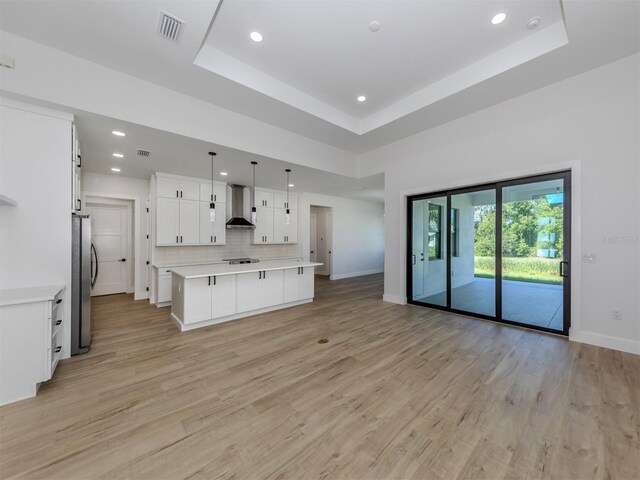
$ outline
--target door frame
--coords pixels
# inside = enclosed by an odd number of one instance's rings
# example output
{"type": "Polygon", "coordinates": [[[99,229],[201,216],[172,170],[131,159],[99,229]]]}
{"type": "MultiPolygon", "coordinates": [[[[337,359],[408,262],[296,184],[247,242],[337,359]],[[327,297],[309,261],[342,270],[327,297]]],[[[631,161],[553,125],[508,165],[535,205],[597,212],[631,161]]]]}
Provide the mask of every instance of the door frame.
{"type": "MultiPolygon", "coordinates": [[[[125,254],[128,259],[132,259],[131,263],[127,265],[126,271],[125,288],[125,293],[134,293],[135,289],[135,263],[133,243],[134,243],[133,224],[133,202],[129,200],[113,199],[101,198],[93,196],[86,196],[85,207],[88,210],[94,207],[111,207],[124,209],[126,213],[126,218],[125,223],[126,227],[125,238],[126,252],[125,254]]],[[[92,230],[92,237],[94,233],[92,230]]]]}
{"type": "MultiPolygon", "coordinates": [[[[326,242],[325,240],[326,249],[325,253],[326,263],[322,266],[324,267],[320,273],[316,268],[316,273],[320,275],[329,276],[329,280],[333,280],[333,207],[330,206],[311,203],[309,211],[312,215],[312,207],[323,209],[324,217],[324,223],[323,228],[325,232],[326,242]]],[[[316,241],[316,253],[321,242],[316,241]]],[[[319,218],[317,217],[317,227],[319,224],[319,218]]],[[[318,235],[318,228],[316,228],[316,235],[318,235]]],[[[316,260],[317,258],[317,252],[316,254],[316,260]]]]}
{"type": "MultiPolygon", "coordinates": [[[[150,251],[146,252],[144,259],[141,253],[141,236],[140,225],[143,206],[139,196],[126,194],[117,194],[101,192],[87,191],[82,193],[83,199],[83,205],[85,205],[88,198],[99,198],[115,200],[124,200],[133,201],[133,243],[134,278],[132,279],[134,287],[134,300],[145,299],[149,297],[148,285],[149,277],[145,280],[142,274],[141,262],[146,261],[146,256],[150,255],[150,251]]],[[[148,272],[145,263],[145,271],[148,272]]]]}
{"type": "Polygon", "coordinates": [[[573,266],[571,237],[572,223],[572,207],[573,199],[571,187],[572,179],[572,171],[570,169],[547,173],[540,173],[528,176],[499,181],[406,196],[406,296],[408,304],[416,305],[454,313],[498,322],[560,335],[568,336],[571,326],[571,280],[574,270],[573,266]],[[502,318],[502,193],[504,187],[545,181],[559,179],[564,180],[563,231],[563,261],[568,262],[569,274],[563,281],[563,331],[509,320],[502,318]],[[495,281],[495,317],[451,308],[451,196],[460,194],[495,189],[496,196],[495,281]],[[446,196],[446,224],[445,228],[447,249],[446,258],[446,306],[437,305],[419,301],[413,300],[412,255],[413,234],[412,230],[413,210],[413,202],[446,196]]]}

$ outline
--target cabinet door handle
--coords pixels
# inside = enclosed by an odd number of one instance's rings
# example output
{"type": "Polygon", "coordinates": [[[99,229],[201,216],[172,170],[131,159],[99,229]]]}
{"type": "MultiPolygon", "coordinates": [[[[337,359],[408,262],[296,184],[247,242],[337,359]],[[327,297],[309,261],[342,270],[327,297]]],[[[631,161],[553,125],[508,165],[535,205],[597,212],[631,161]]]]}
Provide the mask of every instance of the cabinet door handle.
{"type": "Polygon", "coordinates": [[[214,236],[214,243],[217,243],[217,238],[218,237],[214,236]]]}
{"type": "Polygon", "coordinates": [[[57,348],[56,346],[55,352],[57,353],[61,351],[62,347],[63,346],[58,346],[57,348]]]}
{"type": "Polygon", "coordinates": [[[211,235],[210,240],[213,244],[213,236],[212,237],[211,235]]]}
{"type": "Polygon", "coordinates": [[[263,279],[266,279],[266,271],[263,271],[263,279]]]}
{"type": "Polygon", "coordinates": [[[176,236],[176,243],[179,243],[179,236],[176,236]]]}
{"type": "Polygon", "coordinates": [[[213,285],[215,286],[216,284],[216,276],[213,277],[214,281],[213,285]]]}
{"type": "Polygon", "coordinates": [[[56,302],[56,304],[60,304],[62,301],[62,299],[58,299],[56,302]]]}
{"type": "Polygon", "coordinates": [[[208,280],[208,286],[212,285],[211,284],[211,278],[209,275],[208,280]]]}
{"type": "Polygon", "coordinates": [[[77,210],[80,211],[82,210],[82,203],[81,199],[77,199],[77,210]]]}
{"type": "Polygon", "coordinates": [[[57,326],[61,324],[62,322],[62,320],[57,320],[59,321],[56,321],[55,325],[57,326]]]}
{"type": "Polygon", "coordinates": [[[180,191],[180,198],[184,197],[183,196],[183,191],[180,191]]]}
{"type": "Polygon", "coordinates": [[[180,237],[180,243],[184,242],[183,241],[183,237],[181,235],[180,237]]]}
{"type": "Polygon", "coordinates": [[[176,198],[180,197],[179,196],[179,192],[177,189],[176,194],[176,198]]]}
{"type": "Polygon", "coordinates": [[[263,278],[262,277],[262,273],[263,272],[259,271],[259,279],[263,278]]]}
{"type": "Polygon", "coordinates": [[[217,201],[217,195],[214,194],[214,201],[217,201]]]}
{"type": "Polygon", "coordinates": [[[301,267],[301,274],[304,274],[304,267],[301,267]]]}

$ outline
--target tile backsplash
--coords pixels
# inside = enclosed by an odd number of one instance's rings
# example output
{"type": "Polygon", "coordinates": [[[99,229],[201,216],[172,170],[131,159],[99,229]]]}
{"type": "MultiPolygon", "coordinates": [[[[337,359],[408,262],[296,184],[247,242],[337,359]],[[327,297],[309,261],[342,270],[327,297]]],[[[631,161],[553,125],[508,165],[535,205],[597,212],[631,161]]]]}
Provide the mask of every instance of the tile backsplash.
{"type": "Polygon", "coordinates": [[[226,230],[226,245],[214,246],[155,247],[155,257],[154,266],[168,266],[184,264],[193,264],[219,261],[228,258],[250,257],[255,258],[296,257],[302,257],[302,244],[282,245],[252,245],[253,230],[226,230]]]}

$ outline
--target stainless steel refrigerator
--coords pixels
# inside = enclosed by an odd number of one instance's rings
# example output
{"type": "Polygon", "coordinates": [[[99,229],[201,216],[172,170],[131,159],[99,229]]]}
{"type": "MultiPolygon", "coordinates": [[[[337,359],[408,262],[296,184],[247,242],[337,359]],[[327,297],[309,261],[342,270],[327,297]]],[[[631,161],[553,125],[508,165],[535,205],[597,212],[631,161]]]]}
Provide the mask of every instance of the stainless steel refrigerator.
{"type": "Polygon", "coordinates": [[[91,290],[97,278],[98,269],[97,258],[94,263],[95,248],[91,240],[91,221],[88,215],[74,215],[72,217],[72,284],[71,307],[71,355],[86,353],[89,349],[92,337],[91,326],[91,290]]]}

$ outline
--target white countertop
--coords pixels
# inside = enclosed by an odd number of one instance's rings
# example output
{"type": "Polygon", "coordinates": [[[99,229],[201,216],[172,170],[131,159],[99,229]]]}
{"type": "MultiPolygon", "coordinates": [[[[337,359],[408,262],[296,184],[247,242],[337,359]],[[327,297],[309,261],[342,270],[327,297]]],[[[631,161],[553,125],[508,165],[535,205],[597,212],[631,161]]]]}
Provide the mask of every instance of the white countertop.
{"type": "Polygon", "coordinates": [[[50,285],[46,286],[42,286],[0,290],[0,306],[4,306],[52,300],[53,300],[60,290],[64,289],[66,285],[50,285]]]}
{"type": "Polygon", "coordinates": [[[227,263],[223,264],[202,265],[182,267],[170,268],[173,273],[186,279],[213,276],[230,275],[234,274],[295,268],[300,267],[314,267],[323,265],[322,263],[308,262],[297,260],[273,260],[247,264],[239,264],[231,265],[227,263]]]}
{"type": "MultiPolygon", "coordinates": [[[[170,269],[179,267],[202,266],[206,266],[222,264],[227,265],[229,260],[216,259],[218,260],[174,262],[162,262],[152,263],[152,267],[160,269],[170,269]]],[[[301,257],[297,257],[276,257],[258,258],[261,262],[274,261],[283,261],[287,260],[296,261],[302,261],[301,257]]]]}

